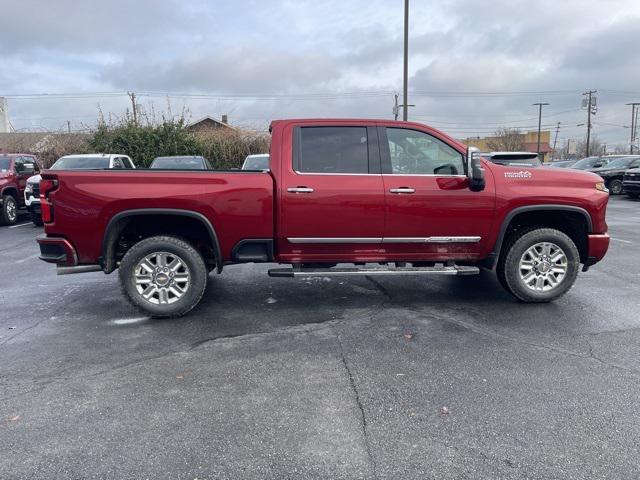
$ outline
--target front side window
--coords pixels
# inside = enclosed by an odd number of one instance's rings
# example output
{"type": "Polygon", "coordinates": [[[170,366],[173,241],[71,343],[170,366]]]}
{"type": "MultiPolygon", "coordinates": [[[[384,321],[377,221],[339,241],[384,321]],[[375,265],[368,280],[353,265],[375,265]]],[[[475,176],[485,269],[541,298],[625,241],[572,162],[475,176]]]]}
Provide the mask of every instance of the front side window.
{"type": "Polygon", "coordinates": [[[367,131],[366,127],[300,127],[300,142],[296,170],[305,173],[355,173],[365,174],[369,173],[367,131]]]}
{"type": "Polygon", "coordinates": [[[386,128],[392,172],[393,174],[440,175],[464,175],[464,160],[462,154],[442,141],[430,135],[420,131],[398,128],[386,128]]]}

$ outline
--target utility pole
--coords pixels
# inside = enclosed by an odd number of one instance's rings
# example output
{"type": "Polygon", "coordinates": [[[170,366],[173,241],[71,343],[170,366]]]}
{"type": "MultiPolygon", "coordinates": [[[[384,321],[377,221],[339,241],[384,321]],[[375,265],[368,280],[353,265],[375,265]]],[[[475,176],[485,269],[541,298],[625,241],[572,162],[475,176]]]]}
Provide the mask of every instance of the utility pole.
{"type": "Polygon", "coordinates": [[[632,102],[625,105],[632,106],[631,123],[630,146],[630,154],[633,154],[635,138],[635,131],[637,126],[636,117],[636,107],[640,105],[640,103],[636,102],[632,102]]]}
{"type": "Polygon", "coordinates": [[[558,122],[554,139],[553,148],[554,153],[554,157],[555,159],[555,154],[557,141],[560,128],[561,122],[558,122]]]}
{"type": "Polygon", "coordinates": [[[399,106],[398,101],[399,95],[400,94],[396,93],[394,95],[394,105],[393,109],[394,119],[396,121],[398,120],[399,112],[399,106]]]}
{"type": "Polygon", "coordinates": [[[404,7],[404,58],[403,81],[403,120],[406,121],[408,120],[408,50],[408,45],[409,13],[409,0],[405,0],[404,7]]]}
{"type": "Polygon", "coordinates": [[[67,121],[67,127],[68,133],[71,133],[71,123],[68,119],[67,121]]]}
{"type": "Polygon", "coordinates": [[[593,109],[593,95],[598,91],[591,91],[591,90],[582,94],[587,97],[587,128],[586,151],[586,157],[590,156],[590,142],[591,120],[591,115],[594,114],[593,109]]]}
{"type": "Polygon", "coordinates": [[[136,96],[135,92],[127,92],[127,93],[131,100],[132,104],[132,112],[134,124],[137,125],[137,113],[136,96]]]}
{"type": "Polygon", "coordinates": [[[540,151],[540,143],[541,125],[542,107],[545,106],[549,105],[549,103],[536,103],[532,105],[534,106],[538,106],[539,108],[539,120],[538,124],[537,143],[537,153],[539,157],[540,151]]]}

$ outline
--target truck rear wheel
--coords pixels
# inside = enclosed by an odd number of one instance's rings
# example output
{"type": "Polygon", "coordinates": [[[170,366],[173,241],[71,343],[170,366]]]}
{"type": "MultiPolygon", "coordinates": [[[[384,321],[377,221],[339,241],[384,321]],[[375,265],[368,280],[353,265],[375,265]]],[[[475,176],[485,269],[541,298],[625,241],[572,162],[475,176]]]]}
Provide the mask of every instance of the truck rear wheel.
{"type": "Polygon", "coordinates": [[[125,255],[119,267],[119,277],[123,293],[134,306],[154,317],[179,317],[189,312],[200,302],[207,284],[208,274],[204,260],[198,251],[188,243],[180,238],[169,236],[155,236],[143,240],[134,245],[125,255]]]}
{"type": "Polygon", "coordinates": [[[535,228],[516,233],[510,240],[503,251],[497,267],[497,274],[501,284],[513,295],[521,301],[534,303],[549,302],[554,300],[565,294],[574,284],[579,270],[580,258],[578,250],[574,242],[565,234],[561,231],[549,228],[535,228]]]}

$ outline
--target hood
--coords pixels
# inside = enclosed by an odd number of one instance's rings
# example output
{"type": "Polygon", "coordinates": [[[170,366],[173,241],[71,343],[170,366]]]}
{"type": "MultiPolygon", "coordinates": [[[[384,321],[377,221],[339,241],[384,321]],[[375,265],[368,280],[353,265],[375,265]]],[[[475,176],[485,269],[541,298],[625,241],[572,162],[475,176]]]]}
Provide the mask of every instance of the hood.
{"type": "Polygon", "coordinates": [[[567,187],[572,186],[576,186],[580,187],[585,186],[593,187],[595,183],[602,182],[602,178],[598,175],[589,171],[559,168],[536,168],[517,166],[504,166],[488,162],[484,162],[484,168],[491,170],[494,176],[498,178],[502,178],[506,181],[519,183],[526,182],[531,182],[539,185],[560,186],[567,187]]]}
{"type": "Polygon", "coordinates": [[[2,181],[2,180],[13,176],[12,172],[8,171],[5,172],[1,171],[0,172],[0,181],[2,181]]]}
{"type": "Polygon", "coordinates": [[[39,183],[41,179],[41,175],[39,174],[31,176],[27,179],[27,183],[32,184],[37,184],[39,183]]]}

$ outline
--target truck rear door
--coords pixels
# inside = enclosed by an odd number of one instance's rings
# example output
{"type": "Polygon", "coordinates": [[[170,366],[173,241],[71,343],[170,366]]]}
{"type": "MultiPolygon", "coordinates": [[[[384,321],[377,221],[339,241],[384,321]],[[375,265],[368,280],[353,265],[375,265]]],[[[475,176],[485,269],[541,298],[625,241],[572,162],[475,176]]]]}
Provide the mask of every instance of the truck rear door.
{"type": "Polygon", "coordinates": [[[317,262],[338,260],[353,261],[358,258],[367,259],[381,253],[381,244],[384,228],[384,194],[376,126],[369,127],[347,122],[339,122],[334,124],[298,124],[285,131],[283,145],[290,145],[294,148],[283,148],[280,158],[278,249],[280,260],[286,262],[317,262]]]}

